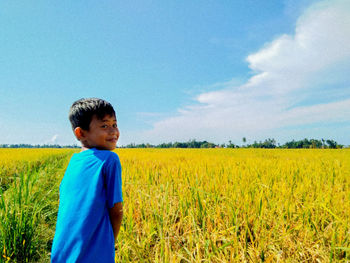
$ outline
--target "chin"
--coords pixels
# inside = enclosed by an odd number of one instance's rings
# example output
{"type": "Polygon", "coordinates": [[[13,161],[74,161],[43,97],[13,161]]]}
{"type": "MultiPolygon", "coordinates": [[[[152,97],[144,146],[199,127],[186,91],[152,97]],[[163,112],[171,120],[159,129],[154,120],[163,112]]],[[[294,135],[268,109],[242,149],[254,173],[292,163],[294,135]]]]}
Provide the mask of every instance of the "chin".
{"type": "Polygon", "coordinates": [[[105,148],[109,150],[114,150],[116,147],[116,145],[113,146],[107,147],[105,148]]]}

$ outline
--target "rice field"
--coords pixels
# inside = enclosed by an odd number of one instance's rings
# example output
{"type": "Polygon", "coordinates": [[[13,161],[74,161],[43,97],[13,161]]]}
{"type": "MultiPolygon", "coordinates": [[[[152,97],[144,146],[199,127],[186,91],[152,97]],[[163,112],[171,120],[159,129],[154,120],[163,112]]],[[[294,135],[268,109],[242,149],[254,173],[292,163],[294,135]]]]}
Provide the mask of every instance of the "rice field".
{"type": "MultiPolygon", "coordinates": [[[[116,149],[123,167],[124,216],[116,247],[116,262],[350,262],[350,150],[310,149],[306,150],[222,149],[116,149]]],[[[3,262],[48,262],[51,241],[53,237],[58,203],[58,187],[73,150],[32,150],[17,149],[10,153],[0,150],[1,180],[8,183],[1,194],[0,207],[0,237],[3,262]],[[32,229],[24,239],[24,230],[32,229]],[[15,178],[6,181],[6,176],[15,178]]]]}
{"type": "Polygon", "coordinates": [[[38,169],[44,166],[50,162],[50,161],[64,157],[68,154],[78,150],[56,149],[18,149],[10,148],[8,149],[4,148],[0,150],[0,187],[5,188],[9,186],[10,182],[21,173],[25,172],[28,170],[38,169]]]}

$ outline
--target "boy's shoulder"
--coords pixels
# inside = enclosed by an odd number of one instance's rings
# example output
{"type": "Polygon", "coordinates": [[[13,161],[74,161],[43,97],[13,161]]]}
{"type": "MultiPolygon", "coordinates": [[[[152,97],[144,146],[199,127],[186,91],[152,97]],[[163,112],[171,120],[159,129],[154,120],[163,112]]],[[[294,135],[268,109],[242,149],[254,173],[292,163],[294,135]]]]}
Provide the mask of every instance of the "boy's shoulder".
{"type": "Polygon", "coordinates": [[[77,154],[74,154],[75,157],[79,159],[83,159],[96,158],[100,159],[102,161],[112,160],[116,160],[119,161],[119,156],[114,152],[107,150],[100,150],[96,148],[90,148],[92,149],[85,150],[77,154]]]}
{"type": "Polygon", "coordinates": [[[116,153],[108,150],[101,150],[94,148],[90,148],[92,149],[85,150],[78,153],[74,154],[70,160],[66,173],[73,172],[71,171],[86,169],[82,167],[102,167],[104,172],[108,171],[111,169],[116,169],[116,167],[120,167],[117,169],[121,169],[121,165],[119,157],[116,153]]]}
{"type": "Polygon", "coordinates": [[[94,147],[94,155],[102,161],[106,163],[113,163],[117,162],[118,163],[120,162],[119,157],[115,152],[107,150],[103,150],[95,149],[94,147]]]}
{"type": "Polygon", "coordinates": [[[115,159],[119,160],[119,158],[118,156],[115,152],[107,150],[100,150],[95,148],[91,148],[93,149],[90,149],[95,156],[102,159],[106,160],[113,159],[111,160],[115,159]]]}
{"type": "Polygon", "coordinates": [[[115,152],[108,150],[102,150],[95,148],[91,148],[93,149],[89,149],[95,153],[106,156],[118,157],[118,156],[115,152]]]}

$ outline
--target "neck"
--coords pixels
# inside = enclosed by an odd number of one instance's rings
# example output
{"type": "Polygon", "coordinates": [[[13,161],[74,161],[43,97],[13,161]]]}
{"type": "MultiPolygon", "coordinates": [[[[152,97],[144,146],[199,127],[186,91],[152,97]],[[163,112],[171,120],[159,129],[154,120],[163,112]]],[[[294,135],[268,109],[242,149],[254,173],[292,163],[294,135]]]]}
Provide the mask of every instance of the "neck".
{"type": "Polygon", "coordinates": [[[85,146],[82,146],[81,148],[81,152],[87,150],[91,149],[85,146]]]}

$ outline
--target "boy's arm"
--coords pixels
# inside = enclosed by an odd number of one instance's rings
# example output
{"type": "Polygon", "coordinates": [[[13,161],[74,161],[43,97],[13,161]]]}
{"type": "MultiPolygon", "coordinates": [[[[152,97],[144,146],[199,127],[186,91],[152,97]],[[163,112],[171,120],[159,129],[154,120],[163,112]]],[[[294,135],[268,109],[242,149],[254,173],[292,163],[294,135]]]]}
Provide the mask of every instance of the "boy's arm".
{"type": "Polygon", "coordinates": [[[109,209],[109,213],[110,219],[112,226],[114,234],[114,238],[116,242],[116,240],[118,235],[122,220],[123,214],[123,209],[122,202],[117,202],[119,203],[115,203],[113,207],[109,209]]]}

